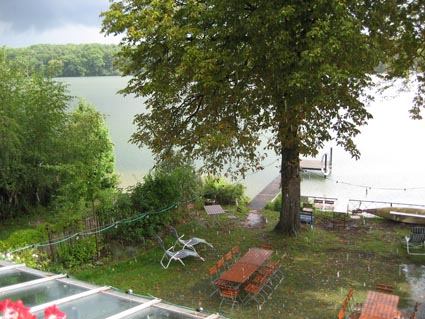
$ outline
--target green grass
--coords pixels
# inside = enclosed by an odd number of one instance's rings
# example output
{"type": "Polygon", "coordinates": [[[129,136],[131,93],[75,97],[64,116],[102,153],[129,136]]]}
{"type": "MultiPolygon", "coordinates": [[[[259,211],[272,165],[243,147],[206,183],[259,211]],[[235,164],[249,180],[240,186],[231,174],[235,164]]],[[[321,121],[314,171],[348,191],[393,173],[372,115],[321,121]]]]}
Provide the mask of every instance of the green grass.
{"type": "MultiPolygon", "coordinates": [[[[396,294],[400,296],[400,307],[410,309],[413,301],[409,299],[409,285],[399,265],[404,264],[423,262],[425,258],[412,258],[407,255],[400,241],[401,236],[409,232],[408,226],[377,219],[351,222],[348,230],[335,230],[328,226],[332,222],[330,214],[317,215],[317,226],[312,230],[304,226],[299,236],[292,238],[285,238],[273,231],[278,217],[276,212],[264,212],[268,222],[259,228],[246,228],[242,224],[246,216],[245,212],[232,212],[212,219],[204,214],[190,218],[190,222],[177,227],[179,234],[202,237],[214,244],[214,250],[206,247],[199,252],[207,261],[185,259],[185,267],[176,262],[172,263],[167,270],[162,269],[159,262],[163,253],[154,241],[144,248],[144,252],[126,260],[106,261],[104,265],[82,269],[72,274],[76,278],[101,285],[109,285],[124,290],[132,289],[137,294],[155,296],[167,301],[192,308],[202,307],[208,312],[218,312],[220,300],[218,294],[208,297],[213,290],[207,270],[233,246],[240,245],[243,252],[262,243],[271,243],[276,249],[273,259],[287,253],[283,268],[286,277],[260,311],[254,303],[236,306],[233,310],[228,306],[222,307],[222,313],[229,318],[241,319],[260,318],[285,318],[289,319],[310,318],[335,318],[343,299],[349,288],[354,288],[356,302],[362,302],[366,295],[367,290],[372,289],[376,283],[384,283],[394,285],[396,294]]],[[[166,243],[170,245],[173,241],[171,235],[164,235],[166,243]]]]}
{"type": "MultiPolygon", "coordinates": [[[[271,243],[276,252],[271,258],[276,259],[283,254],[287,255],[283,263],[285,278],[260,311],[254,302],[247,305],[238,305],[233,309],[227,305],[221,308],[223,316],[236,319],[273,318],[300,319],[335,318],[346,293],[351,288],[355,289],[355,302],[363,302],[367,291],[374,288],[376,283],[395,285],[395,294],[400,296],[400,308],[411,311],[414,301],[410,299],[410,288],[404,274],[400,269],[401,264],[424,264],[425,257],[409,257],[400,241],[402,236],[409,233],[411,226],[377,219],[350,221],[346,230],[332,228],[332,214],[316,214],[316,226],[313,230],[303,225],[302,230],[297,237],[286,238],[276,233],[273,229],[278,219],[278,213],[269,211],[263,212],[267,222],[258,228],[249,228],[244,225],[247,210],[238,211],[228,206],[231,211],[227,214],[214,217],[208,216],[202,211],[198,214],[192,213],[185,223],[176,227],[180,235],[201,237],[214,244],[214,248],[205,247],[199,251],[205,262],[195,259],[185,258],[186,267],[177,262],[172,262],[168,269],[164,271],[159,262],[163,253],[155,241],[147,241],[143,247],[138,247],[117,249],[118,253],[94,265],[87,265],[69,273],[72,277],[100,285],[108,285],[124,291],[132,289],[134,293],[142,295],[151,295],[172,303],[192,308],[204,307],[205,311],[214,313],[219,311],[220,298],[218,294],[208,297],[213,290],[207,270],[220,258],[235,245],[239,245],[243,254],[251,247],[257,247],[263,243],[271,243]]],[[[175,241],[165,229],[163,235],[167,247],[175,241]]]]}

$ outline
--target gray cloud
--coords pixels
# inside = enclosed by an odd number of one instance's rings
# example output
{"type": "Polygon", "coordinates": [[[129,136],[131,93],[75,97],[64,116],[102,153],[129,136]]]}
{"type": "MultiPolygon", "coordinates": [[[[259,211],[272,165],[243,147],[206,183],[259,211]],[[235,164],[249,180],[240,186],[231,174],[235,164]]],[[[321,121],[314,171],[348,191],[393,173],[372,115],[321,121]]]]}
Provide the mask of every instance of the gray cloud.
{"type": "Polygon", "coordinates": [[[0,0],[0,22],[9,26],[9,30],[14,33],[24,32],[31,29],[37,31],[44,31],[67,25],[100,26],[101,22],[99,15],[102,11],[109,10],[109,0],[0,0]]]}

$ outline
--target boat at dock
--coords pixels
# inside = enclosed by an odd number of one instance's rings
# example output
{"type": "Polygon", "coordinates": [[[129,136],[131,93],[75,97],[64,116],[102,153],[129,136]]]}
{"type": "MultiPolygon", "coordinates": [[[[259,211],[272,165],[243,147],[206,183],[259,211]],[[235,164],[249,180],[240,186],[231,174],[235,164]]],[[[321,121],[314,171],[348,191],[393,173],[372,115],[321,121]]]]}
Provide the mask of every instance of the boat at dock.
{"type": "Polygon", "coordinates": [[[351,212],[355,214],[361,213],[365,213],[372,214],[376,216],[395,221],[400,222],[411,224],[416,224],[425,225],[425,209],[410,207],[390,207],[386,207],[355,210],[351,212]]]}
{"type": "Polygon", "coordinates": [[[329,152],[330,153],[325,153],[323,154],[321,159],[300,159],[300,169],[303,171],[314,170],[321,171],[324,177],[328,176],[331,172],[332,168],[332,147],[329,152]]]}

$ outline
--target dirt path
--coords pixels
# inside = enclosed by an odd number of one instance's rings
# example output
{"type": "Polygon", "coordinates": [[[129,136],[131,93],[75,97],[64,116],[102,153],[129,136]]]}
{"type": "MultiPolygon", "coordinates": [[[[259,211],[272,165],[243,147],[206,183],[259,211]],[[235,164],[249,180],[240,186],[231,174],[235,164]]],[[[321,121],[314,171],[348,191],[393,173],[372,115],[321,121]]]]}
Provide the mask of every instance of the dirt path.
{"type": "Polygon", "coordinates": [[[246,218],[244,222],[242,222],[242,224],[244,227],[251,228],[259,228],[263,226],[266,222],[266,219],[263,214],[259,212],[256,210],[250,210],[248,213],[246,218]]]}

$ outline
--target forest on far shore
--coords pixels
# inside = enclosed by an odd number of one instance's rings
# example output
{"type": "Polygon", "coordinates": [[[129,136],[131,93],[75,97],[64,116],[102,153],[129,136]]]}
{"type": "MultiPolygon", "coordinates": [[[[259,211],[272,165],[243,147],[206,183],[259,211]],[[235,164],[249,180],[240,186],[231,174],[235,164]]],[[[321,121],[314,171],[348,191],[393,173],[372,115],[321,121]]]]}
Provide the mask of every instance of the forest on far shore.
{"type": "Polygon", "coordinates": [[[52,77],[70,77],[93,76],[103,76],[120,75],[119,70],[113,64],[114,56],[119,50],[119,46],[111,44],[95,44],[69,44],[63,45],[41,44],[20,48],[13,48],[5,47],[8,60],[15,60],[21,59],[29,67],[30,73],[35,72],[43,72],[52,77]]]}

